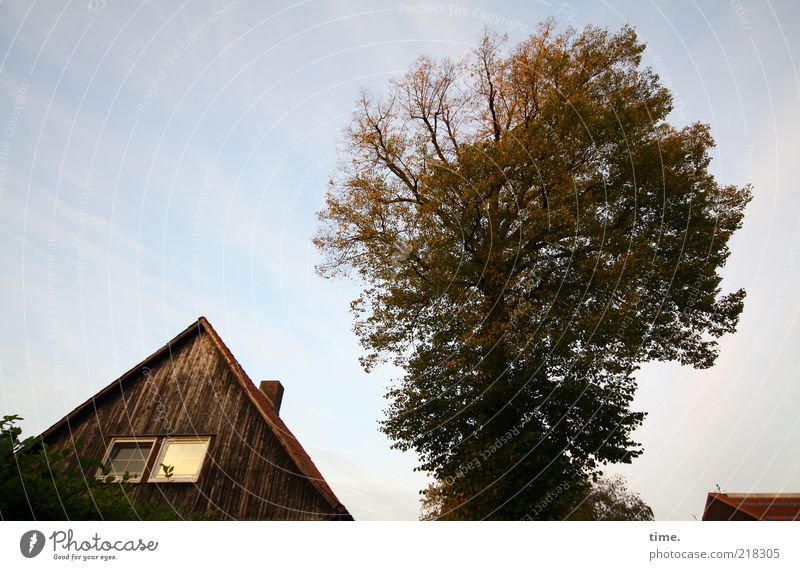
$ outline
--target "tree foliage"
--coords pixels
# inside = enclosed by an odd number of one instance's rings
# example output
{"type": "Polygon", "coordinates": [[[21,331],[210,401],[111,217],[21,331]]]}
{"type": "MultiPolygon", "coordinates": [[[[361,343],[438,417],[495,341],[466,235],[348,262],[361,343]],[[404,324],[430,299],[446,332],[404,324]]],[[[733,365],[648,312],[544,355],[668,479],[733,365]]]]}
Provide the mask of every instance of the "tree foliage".
{"type": "Polygon", "coordinates": [[[121,481],[110,474],[107,478],[97,478],[98,470],[109,472],[99,461],[91,459],[76,460],[74,449],[51,450],[34,437],[20,440],[21,430],[16,424],[21,419],[18,415],[3,416],[0,422],[0,520],[174,520],[180,518],[173,510],[163,505],[151,502],[134,501],[127,478],[121,481]]]}
{"type": "MultiPolygon", "coordinates": [[[[569,486],[563,483],[550,490],[537,504],[529,505],[530,511],[522,516],[521,520],[540,520],[544,511],[554,511],[549,507],[553,501],[559,502],[566,513],[565,520],[584,521],[594,520],[599,521],[651,521],[655,519],[651,507],[636,493],[629,490],[623,477],[619,475],[601,477],[591,485],[583,484],[579,486],[581,492],[568,492],[569,486]],[[578,497],[578,502],[571,505],[567,502],[578,497]]],[[[430,484],[423,495],[421,514],[421,520],[441,520],[458,519],[458,511],[451,495],[446,491],[447,483],[441,481],[430,484]]]]}
{"type": "Polygon", "coordinates": [[[595,484],[585,499],[578,504],[569,515],[569,520],[627,521],[653,521],[654,517],[651,507],[636,493],[628,490],[624,477],[617,475],[602,478],[595,484]]]}
{"type": "Polygon", "coordinates": [[[422,469],[444,484],[436,489],[453,518],[521,518],[559,487],[567,488],[539,514],[541,518],[563,518],[586,492],[604,464],[630,461],[642,452],[630,436],[645,415],[629,409],[635,388],[634,374],[641,363],[659,359],[706,369],[714,364],[719,336],[734,331],[743,306],[744,290],[722,293],[720,272],[729,254],[728,241],[741,224],[750,188],[719,185],[708,170],[713,142],[708,125],[670,126],[671,94],[641,62],[644,45],[628,26],[615,33],[596,27],[559,32],[550,23],[506,53],[503,39],[487,34],[472,53],[460,61],[422,57],[381,96],[363,93],[346,134],[345,150],[319,216],[322,223],[314,242],[323,253],[322,276],[354,274],[365,284],[362,294],[352,303],[356,331],[366,351],[361,363],[368,370],[389,359],[406,371],[387,395],[390,402],[382,428],[399,449],[416,451],[422,469]]]}

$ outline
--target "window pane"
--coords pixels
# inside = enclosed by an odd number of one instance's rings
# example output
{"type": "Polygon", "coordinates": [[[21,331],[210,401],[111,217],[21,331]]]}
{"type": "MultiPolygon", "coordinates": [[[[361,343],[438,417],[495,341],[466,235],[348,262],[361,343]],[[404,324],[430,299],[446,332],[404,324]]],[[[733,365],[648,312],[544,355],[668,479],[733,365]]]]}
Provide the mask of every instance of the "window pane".
{"type": "MultiPolygon", "coordinates": [[[[168,446],[161,463],[174,468],[172,477],[196,477],[199,473],[205,455],[207,442],[203,441],[173,441],[166,444],[168,446]]],[[[158,475],[163,476],[163,469],[159,466],[160,471],[158,475]]]]}
{"type": "Polygon", "coordinates": [[[115,442],[111,452],[109,465],[112,473],[117,476],[122,476],[126,471],[134,478],[140,477],[143,471],[149,454],[152,447],[152,442],[115,442]]]}

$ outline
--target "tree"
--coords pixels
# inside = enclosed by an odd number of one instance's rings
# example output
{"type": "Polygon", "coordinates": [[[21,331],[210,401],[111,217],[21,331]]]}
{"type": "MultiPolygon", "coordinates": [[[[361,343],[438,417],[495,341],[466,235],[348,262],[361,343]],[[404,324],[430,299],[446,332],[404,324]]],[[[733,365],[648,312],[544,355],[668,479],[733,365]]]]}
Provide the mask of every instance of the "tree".
{"type": "Polygon", "coordinates": [[[654,521],[653,511],[639,495],[627,489],[625,480],[621,475],[600,478],[585,499],[573,509],[569,516],[570,520],[634,521],[654,521]]]}
{"type": "Polygon", "coordinates": [[[50,450],[33,436],[20,441],[21,429],[16,424],[21,418],[17,415],[9,415],[0,419],[0,520],[174,520],[179,518],[178,514],[166,506],[154,502],[134,501],[127,478],[120,481],[112,476],[104,479],[95,476],[98,470],[105,470],[104,466],[97,460],[85,459],[76,460],[73,448],[50,450]]]}
{"type": "Polygon", "coordinates": [[[352,306],[356,332],[366,352],[361,361],[367,372],[380,363],[392,360],[405,374],[388,392],[389,406],[381,427],[399,449],[416,451],[421,469],[440,482],[436,497],[449,507],[447,519],[522,518],[559,488],[565,489],[539,513],[540,518],[561,519],[583,498],[604,464],[629,462],[642,452],[630,436],[645,416],[629,409],[636,385],[634,375],[641,363],[659,359],[706,369],[715,363],[718,337],[735,330],[745,295],[743,290],[722,294],[720,271],[729,254],[728,241],[742,223],[744,209],[751,196],[749,187],[719,186],[708,169],[713,141],[707,125],[695,124],[678,129],[667,122],[672,96],[651,69],[640,66],[644,45],[629,26],[615,33],[595,27],[559,32],[549,22],[506,55],[503,40],[487,33],[472,54],[458,61],[420,57],[406,74],[392,81],[384,97],[363,93],[349,128],[340,166],[332,178],[315,243],[324,257],[317,270],[325,277],[354,274],[365,284],[352,306]]]}
{"type": "MultiPolygon", "coordinates": [[[[572,504],[566,516],[566,520],[629,521],[654,521],[653,511],[638,494],[628,490],[625,480],[621,475],[600,478],[588,488],[585,484],[580,486],[583,496],[576,504],[572,504]]],[[[422,502],[421,520],[440,520],[457,519],[458,510],[454,508],[453,497],[446,492],[447,483],[439,481],[431,484],[425,491],[422,502]]],[[[530,511],[520,520],[536,520],[541,518],[541,513],[550,509],[550,505],[555,501],[567,505],[560,497],[574,497],[579,494],[574,491],[568,492],[568,484],[560,484],[553,489],[536,504],[530,506],[530,511]]]]}

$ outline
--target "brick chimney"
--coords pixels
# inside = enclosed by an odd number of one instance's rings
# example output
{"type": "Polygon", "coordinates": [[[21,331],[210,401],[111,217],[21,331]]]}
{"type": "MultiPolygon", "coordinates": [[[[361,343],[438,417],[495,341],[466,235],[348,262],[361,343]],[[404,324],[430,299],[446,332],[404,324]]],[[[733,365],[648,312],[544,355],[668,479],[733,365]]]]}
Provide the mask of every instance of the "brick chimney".
{"type": "Polygon", "coordinates": [[[284,388],[281,382],[277,380],[264,380],[260,382],[259,388],[267,397],[272,404],[277,414],[279,414],[280,409],[284,392],[284,388]]]}

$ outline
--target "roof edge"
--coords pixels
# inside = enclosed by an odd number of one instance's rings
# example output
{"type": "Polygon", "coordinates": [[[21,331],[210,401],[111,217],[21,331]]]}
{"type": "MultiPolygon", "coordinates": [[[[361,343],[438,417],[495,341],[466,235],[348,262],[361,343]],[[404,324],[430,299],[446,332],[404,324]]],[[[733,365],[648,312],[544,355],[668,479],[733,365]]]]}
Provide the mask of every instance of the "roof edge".
{"type": "Polygon", "coordinates": [[[300,472],[304,475],[338,513],[342,508],[349,515],[350,513],[328,485],[321,473],[297,439],[278,415],[273,418],[270,412],[274,413],[274,408],[262,405],[259,401],[258,396],[264,395],[250,378],[235,358],[230,350],[210,323],[205,317],[201,315],[197,322],[201,324],[221,352],[248,395],[249,399],[254,404],[300,472]],[[294,446],[289,442],[288,437],[295,440],[316,473],[308,471],[294,446]]]}
{"type": "Polygon", "coordinates": [[[715,499],[716,500],[732,508],[753,518],[757,521],[761,519],[760,515],[754,513],[731,500],[731,496],[725,493],[719,493],[709,492],[705,511],[715,499]]]}
{"type": "Polygon", "coordinates": [[[201,316],[194,322],[161,347],[138,363],[131,368],[126,372],[79,405],[40,434],[39,438],[43,439],[50,436],[58,429],[81,412],[96,400],[104,396],[121,383],[125,382],[142,369],[149,362],[160,357],[178,343],[182,341],[193,332],[199,332],[201,320],[206,318],[201,316]]]}

